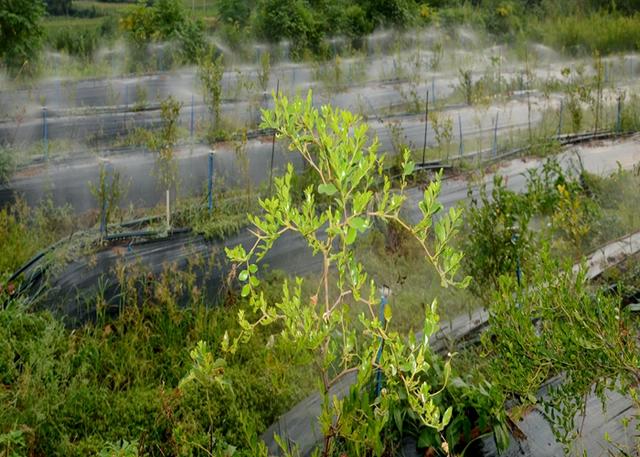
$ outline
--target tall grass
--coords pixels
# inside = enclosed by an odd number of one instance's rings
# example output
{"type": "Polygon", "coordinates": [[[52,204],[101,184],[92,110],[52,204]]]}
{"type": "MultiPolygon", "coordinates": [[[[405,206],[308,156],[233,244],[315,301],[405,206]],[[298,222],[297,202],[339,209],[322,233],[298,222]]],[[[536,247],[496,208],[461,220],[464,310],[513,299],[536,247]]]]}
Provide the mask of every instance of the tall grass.
{"type": "Polygon", "coordinates": [[[576,15],[552,18],[532,23],[532,34],[534,38],[556,49],[564,51],[574,55],[592,54],[596,51],[605,54],[627,51],[636,51],[640,49],[640,13],[629,16],[625,16],[601,13],[603,14],[594,14],[587,16],[580,16],[576,15]]]}

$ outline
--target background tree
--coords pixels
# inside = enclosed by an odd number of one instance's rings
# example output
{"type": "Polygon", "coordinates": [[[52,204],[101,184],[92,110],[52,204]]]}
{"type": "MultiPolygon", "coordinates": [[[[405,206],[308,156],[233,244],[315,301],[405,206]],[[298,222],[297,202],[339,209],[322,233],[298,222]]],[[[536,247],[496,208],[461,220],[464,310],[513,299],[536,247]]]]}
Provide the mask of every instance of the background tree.
{"type": "Polygon", "coordinates": [[[41,19],[45,12],[45,6],[42,0],[5,0],[0,3],[0,60],[8,67],[15,70],[24,67],[34,59],[41,46],[43,33],[41,19]]]}
{"type": "Polygon", "coordinates": [[[47,13],[51,15],[67,15],[70,13],[72,5],[72,0],[46,0],[47,13]]]}

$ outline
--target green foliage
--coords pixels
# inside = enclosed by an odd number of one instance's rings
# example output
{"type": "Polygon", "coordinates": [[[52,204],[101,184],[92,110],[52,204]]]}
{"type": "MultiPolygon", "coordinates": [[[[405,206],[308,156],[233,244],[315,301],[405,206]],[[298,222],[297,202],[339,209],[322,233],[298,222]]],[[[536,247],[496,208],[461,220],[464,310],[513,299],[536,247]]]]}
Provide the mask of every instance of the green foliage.
{"type": "Polygon", "coordinates": [[[5,280],[16,270],[39,250],[44,248],[64,236],[71,234],[77,226],[77,221],[72,215],[71,208],[67,206],[61,207],[56,207],[51,200],[45,200],[39,207],[29,208],[24,201],[19,200],[10,206],[0,209],[0,295],[9,285],[4,284],[5,280]]]}
{"type": "MultiPolygon", "coordinates": [[[[227,251],[227,255],[239,268],[238,278],[243,285],[241,295],[249,298],[251,308],[239,311],[239,322],[243,331],[235,337],[225,337],[225,348],[232,354],[249,341],[257,328],[277,324],[280,343],[294,350],[315,367],[324,400],[320,423],[324,438],[324,455],[383,455],[398,444],[405,425],[415,433],[431,434],[434,440],[429,446],[447,451],[457,445],[460,440],[457,426],[464,428],[463,408],[455,410],[450,397],[442,398],[451,381],[451,365],[430,352],[429,340],[438,328],[439,319],[435,301],[426,308],[421,337],[406,338],[390,326],[394,315],[388,302],[379,318],[375,309],[381,304],[375,282],[356,258],[354,244],[374,223],[395,224],[415,240],[422,255],[435,269],[443,286],[465,286],[469,280],[456,281],[456,275],[462,256],[448,245],[458,229],[460,211],[452,208],[448,214],[440,214],[443,205],[436,201],[440,188],[440,176],[427,187],[419,205],[423,218],[414,226],[399,216],[406,199],[404,191],[415,166],[405,152],[400,188],[392,193],[390,179],[383,174],[383,159],[377,156],[377,140],[367,141],[367,126],[351,113],[325,106],[320,111],[312,107],[311,92],[305,100],[276,97],[274,111],[263,111],[263,127],[275,128],[278,136],[286,140],[318,176],[319,184],[305,188],[303,200],[296,205],[291,194],[293,169],[290,165],[284,177],[276,179],[276,195],[259,201],[265,214],[249,217],[257,240],[248,250],[241,245],[227,251]],[[310,286],[316,293],[304,294],[302,277],[283,284],[281,297],[273,303],[260,293],[257,263],[284,232],[297,232],[323,261],[318,283],[310,286]],[[346,398],[335,398],[331,389],[352,373],[357,377],[346,398]],[[377,369],[384,380],[384,387],[377,396],[371,389],[377,369]],[[328,197],[328,203],[320,207],[317,200],[328,197]],[[382,343],[384,349],[380,361],[376,356],[382,343]],[[250,320],[246,313],[257,313],[257,319],[250,320]],[[382,189],[377,191],[376,181],[383,181],[382,189]]],[[[499,421],[500,401],[492,397],[481,414],[488,422],[499,421]]],[[[471,390],[463,383],[459,387],[472,397],[471,390]]]]}
{"type": "Polygon", "coordinates": [[[494,382],[510,394],[515,395],[525,404],[541,403],[546,417],[550,421],[555,436],[564,446],[567,453],[571,451],[571,442],[575,437],[575,417],[583,409],[586,395],[594,391],[604,401],[605,389],[615,390],[625,394],[640,381],[640,349],[636,340],[637,324],[623,307],[620,298],[600,291],[593,292],[588,288],[584,270],[575,275],[570,267],[563,267],[551,258],[548,246],[535,255],[534,267],[521,287],[509,276],[502,276],[490,309],[490,328],[482,337],[494,382]],[[562,382],[548,389],[548,396],[538,399],[537,392],[550,377],[562,375],[562,382]]]}
{"type": "Polygon", "coordinates": [[[47,12],[52,15],[68,15],[71,9],[71,0],[46,0],[46,4],[47,12]]]}
{"type": "Polygon", "coordinates": [[[496,174],[490,194],[485,183],[481,186],[477,197],[473,196],[465,214],[465,230],[466,236],[463,242],[465,271],[474,278],[471,287],[475,294],[487,300],[498,286],[500,277],[506,275],[515,275],[517,268],[528,268],[532,254],[536,248],[538,240],[530,226],[532,219],[553,214],[557,224],[570,231],[577,228],[567,222],[570,219],[583,221],[583,213],[576,213],[580,208],[575,208],[570,202],[580,201],[579,205],[585,205],[581,187],[574,177],[565,174],[555,159],[547,159],[541,172],[533,169],[527,173],[527,191],[521,194],[507,189],[504,178],[496,174]]]}
{"type": "Polygon", "coordinates": [[[150,136],[148,146],[153,151],[157,152],[156,161],[156,167],[155,171],[158,177],[160,183],[165,189],[169,189],[176,184],[177,176],[177,167],[174,156],[174,151],[178,138],[178,125],[180,112],[182,104],[171,95],[161,102],[161,128],[159,132],[150,136]]]}
{"type": "Polygon", "coordinates": [[[181,0],[154,0],[153,5],[148,6],[146,0],[139,0],[135,7],[121,18],[121,25],[134,45],[138,48],[142,48],[153,42],[176,41],[180,46],[180,61],[192,63],[196,62],[205,52],[207,48],[204,33],[204,26],[202,22],[189,17],[181,0]]]}
{"type": "Polygon", "coordinates": [[[13,173],[15,167],[13,155],[16,152],[12,149],[8,148],[0,147],[0,184],[3,184],[8,181],[13,173]]]}
{"type": "Polygon", "coordinates": [[[304,51],[308,49],[318,54],[321,50],[322,36],[321,23],[314,14],[309,4],[304,0],[262,0],[258,3],[253,26],[258,37],[273,42],[277,42],[283,39],[291,40],[292,44],[291,55],[295,58],[303,57],[304,51]]]}
{"type": "Polygon", "coordinates": [[[42,17],[45,11],[43,0],[13,0],[11,1],[3,1],[0,7],[0,61],[9,68],[16,71],[27,66],[37,55],[42,43],[41,41],[43,33],[41,23],[42,17]]]}
{"type": "Polygon", "coordinates": [[[557,49],[561,49],[575,55],[590,55],[597,51],[604,54],[626,51],[635,51],[640,49],[640,15],[636,9],[636,13],[628,16],[617,14],[609,14],[598,12],[587,15],[582,14],[564,15],[553,16],[533,26],[534,30],[534,36],[539,37],[546,43],[557,49]]]}
{"type": "MultiPolygon", "coordinates": [[[[46,312],[28,312],[15,303],[0,310],[0,416],[0,455],[130,456],[139,455],[225,455],[217,451],[238,448],[237,456],[258,456],[258,434],[310,389],[305,367],[296,368],[294,354],[278,345],[268,345],[268,335],[258,335],[222,365],[208,354],[219,352],[224,330],[236,331],[235,306],[211,308],[211,298],[197,281],[195,271],[205,261],[191,253],[191,265],[179,273],[170,266],[152,280],[145,270],[132,265],[121,268],[121,293],[114,306],[122,311],[114,320],[104,316],[111,311],[101,297],[96,297],[96,321],[72,330],[46,312]],[[201,340],[209,342],[190,353],[188,349],[201,340]],[[190,307],[179,307],[187,292],[190,307]]],[[[266,277],[261,290],[269,298],[280,286],[280,279],[272,276],[275,286],[266,277]]]]}
{"type": "Polygon", "coordinates": [[[220,54],[216,56],[212,55],[205,56],[200,62],[198,69],[198,76],[203,88],[205,102],[212,117],[212,124],[209,136],[211,140],[218,136],[222,124],[222,120],[220,114],[220,106],[222,94],[222,79],[224,72],[224,56],[220,54]]]}
{"type": "Polygon", "coordinates": [[[251,12],[251,6],[252,2],[248,0],[218,0],[215,5],[217,10],[218,15],[222,21],[243,26],[247,25],[251,12]]]}
{"type": "Polygon", "coordinates": [[[126,192],[126,190],[123,185],[119,171],[115,170],[111,171],[110,176],[104,163],[100,163],[99,180],[97,185],[93,183],[89,182],[89,189],[97,204],[97,207],[101,212],[104,211],[105,226],[109,224],[118,208],[121,200],[126,192]]]}

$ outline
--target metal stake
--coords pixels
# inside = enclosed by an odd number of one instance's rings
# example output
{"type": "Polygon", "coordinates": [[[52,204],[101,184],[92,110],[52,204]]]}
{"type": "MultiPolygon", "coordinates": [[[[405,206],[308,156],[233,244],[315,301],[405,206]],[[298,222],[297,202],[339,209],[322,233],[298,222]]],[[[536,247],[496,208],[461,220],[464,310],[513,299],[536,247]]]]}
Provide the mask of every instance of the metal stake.
{"type": "MultiPolygon", "coordinates": [[[[276,138],[275,131],[272,138],[272,144],[271,153],[270,164],[269,187],[269,195],[271,196],[272,189],[273,171],[274,164],[275,142],[276,138]]],[[[279,79],[277,80],[276,97],[278,97],[279,93],[279,79]]]]}
{"type": "Polygon", "coordinates": [[[620,94],[617,98],[617,111],[616,126],[616,130],[619,134],[620,133],[622,129],[621,121],[622,107],[622,97],[620,94]]]}
{"type": "Polygon", "coordinates": [[[462,157],[464,153],[463,134],[460,114],[458,114],[459,126],[459,153],[460,157],[462,157]]]}
{"type": "Polygon", "coordinates": [[[194,95],[192,92],[191,103],[191,107],[190,126],[190,134],[191,140],[193,140],[194,132],[194,95]]]}
{"type": "Polygon", "coordinates": [[[48,133],[47,112],[47,108],[43,106],[42,110],[43,120],[43,142],[45,159],[48,160],[48,133]]]}
{"type": "Polygon", "coordinates": [[[423,166],[425,162],[426,147],[427,143],[428,122],[429,108],[429,91],[427,88],[425,103],[425,120],[424,139],[423,144],[422,161],[423,166]]]}
{"type": "Polygon", "coordinates": [[[560,110],[559,115],[559,119],[558,130],[557,134],[559,137],[562,133],[563,123],[564,100],[565,99],[561,99],[560,110]]]}
{"type": "Polygon", "coordinates": [[[497,138],[498,120],[499,112],[497,112],[496,115],[494,130],[493,149],[493,155],[496,156],[497,154],[497,138]]]}
{"type": "Polygon", "coordinates": [[[208,210],[211,215],[213,208],[213,184],[214,162],[214,151],[210,151],[208,158],[208,210]]]}

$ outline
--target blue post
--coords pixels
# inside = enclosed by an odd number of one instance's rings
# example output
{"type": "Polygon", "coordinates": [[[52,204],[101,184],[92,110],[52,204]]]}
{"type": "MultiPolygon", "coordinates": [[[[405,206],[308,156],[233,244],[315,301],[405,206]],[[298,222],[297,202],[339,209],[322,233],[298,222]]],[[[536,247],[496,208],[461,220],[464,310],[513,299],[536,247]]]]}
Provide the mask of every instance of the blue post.
{"type": "Polygon", "coordinates": [[[208,162],[208,207],[209,213],[212,213],[213,207],[213,183],[214,161],[214,153],[213,151],[209,153],[208,162]]]}
{"type": "Polygon", "coordinates": [[[460,157],[462,157],[464,153],[463,133],[462,130],[461,118],[460,114],[458,114],[459,126],[459,153],[460,157]]]}
{"type": "Polygon", "coordinates": [[[563,115],[564,105],[564,101],[562,98],[561,101],[559,116],[559,122],[557,135],[559,136],[562,134],[563,122],[563,115]]]}
{"type": "Polygon", "coordinates": [[[497,135],[498,123],[498,119],[499,113],[496,113],[495,125],[494,130],[493,149],[493,155],[496,156],[497,154],[497,135]]]}
{"type": "Polygon", "coordinates": [[[190,128],[190,136],[193,141],[194,131],[194,95],[192,92],[191,103],[191,109],[190,128]]]}
{"type": "Polygon", "coordinates": [[[43,143],[45,159],[48,160],[48,134],[47,113],[47,108],[43,106],[42,110],[43,120],[43,143]]]}
{"type": "MultiPolygon", "coordinates": [[[[387,294],[383,293],[381,299],[379,315],[379,319],[383,328],[387,324],[384,316],[384,309],[388,302],[387,294]]],[[[377,397],[380,395],[382,387],[382,370],[379,368],[377,368],[376,377],[376,383],[375,396],[377,397]]],[[[378,352],[376,356],[376,365],[379,366],[383,351],[384,347],[384,340],[380,336],[380,346],[378,352]]]]}
{"type": "Polygon", "coordinates": [[[517,250],[517,246],[519,238],[519,234],[518,233],[514,233],[511,240],[516,250],[516,275],[517,281],[519,288],[521,285],[522,273],[519,254],[517,250]]]}

